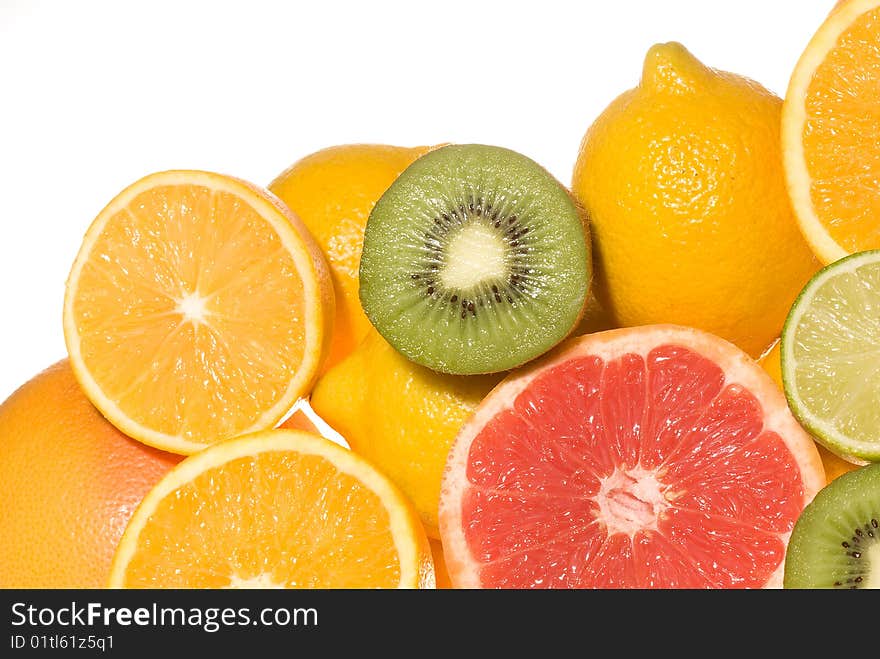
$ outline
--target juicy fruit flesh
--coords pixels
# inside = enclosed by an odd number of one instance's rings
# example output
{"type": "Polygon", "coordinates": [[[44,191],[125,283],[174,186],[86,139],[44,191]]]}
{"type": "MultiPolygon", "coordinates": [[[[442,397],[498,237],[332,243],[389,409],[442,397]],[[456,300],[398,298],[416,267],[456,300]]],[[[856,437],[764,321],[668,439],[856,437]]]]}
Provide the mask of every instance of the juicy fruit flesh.
{"type": "Polygon", "coordinates": [[[157,186],[139,194],[109,219],[91,247],[91,257],[81,268],[73,310],[82,358],[103,392],[126,416],[159,433],[197,444],[246,432],[286,391],[304,357],[306,329],[302,295],[303,284],[293,258],[266,220],[233,193],[204,187],[157,186]],[[175,382],[157,376],[162,373],[173,373],[175,382]]]}
{"type": "Polygon", "coordinates": [[[377,202],[367,223],[360,269],[360,299],[368,317],[384,338],[412,361],[441,372],[463,374],[498,372],[512,368],[546,351],[571,332],[582,315],[591,279],[590,247],[585,221],[566,189],[534,161],[507,149],[482,145],[450,145],[428,152],[408,167],[377,202]]]}
{"type": "MultiPolygon", "coordinates": [[[[820,442],[816,441],[815,444],[822,461],[826,476],[826,484],[841,475],[857,468],[855,464],[842,458],[827,448],[820,442]]],[[[759,363],[774,381],[780,390],[784,392],[784,386],[781,367],[781,344],[777,340],[759,361],[759,363]]]]}
{"type": "Polygon", "coordinates": [[[880,588],[880,492],[880,464],[873,464],[849,472],[840,476],[820,491],[798,519],[791,537],[785,563],[784,587],[789,588],[824,588],[847,589],[880,588]]]}
{"type": "Polygon", "coordinates": [[[783,336],[783,359],[793,411],[807,427],[814,431],[830,450],[852,461],[880,458],[880,440],[876,431],[880,424],[880,407],[876,403],[880,398],[880,343],[880,251],[856,254],[825,269],[807,287],[793,310],[783,336]]]}
{"type": "Polygon", "coordinates": [[[670,587],[674,588],[761,587],[778,569],[785,556],[785,542],[803,506],[804,488],[797,462],[780,436],[764,427],[760,402],[743,386],[725,381],[725,374],[714,362],[679,345],[660,345],[645,357],[630,353],[606,362],[594,354],[566,362],[537,377],[515,400],[513,406],[494,417],[472,441],[467,465],[468,487],[461,502],[465,541],[479,565],[481,583],[488,587],[670,587]]]}
{"type": "Polygon", "coordinates": [[[165,498],[152,514],[151,522],[141,533],[141,544],[164,548],[159,554],[142,553],[133,557],[128,572],[137,576],[126,583],[130,587],[199,587],[216,588],[241,587],[257,583],[282,588],[362,587],[377,583],[396,584],[400,578],[399,563],[392,543],[370,543],[370,538],[387,535],[389,520],[376,495],[351,476],[338,471],[322,457],[285,452],[260,454],[259,460],[245,457],[223,465],[223,469],[207,471],[165,498]],[[249,505],[242,505],[229,493],[241,493],[237,483],[254,483],[261,495],[252,497],[249,505]],[[347,512],[347,516],[321,522],[318,516],[329,508],[347,512]],[[211,526],[223,532],[214,534],[202,526],[201,519],[211,520],[211,526]],[[333,582],[335,572],[346,575],[346,583],[333,582]],[[350,555],[363,555],[354,571],[350,555]]]}
{"type": "Polygon", "coordinates": [[[806,114],[802,137],[810,183],[810,200],[818,217],[827,218],[826,228],[833,239],[849,253],[880,248],[880,233],[876,220],[880,210],[880,197],[876,193],[876,183],[880,176],[880,160],[877,155],[866,151],[866,145],[876,145],[880,139],[880,118],[877,113],[877,80],[880,75],[880,51],[876,47],[877,26],[880,21],[880,7],[864,14],[843,33],[815,71],[807,91],[805,106],[806,114]]]}
{"type": "Polygon", "coordinates": [[[109,587],[194,588],[430,588],[435,584],[429,542],[408,500],[374,467],[347,449],[317,434],[296,430],[266,430],[216,444],[184,460],[148,493],[130,520],[116,550],[108,583],[109,587]]]}

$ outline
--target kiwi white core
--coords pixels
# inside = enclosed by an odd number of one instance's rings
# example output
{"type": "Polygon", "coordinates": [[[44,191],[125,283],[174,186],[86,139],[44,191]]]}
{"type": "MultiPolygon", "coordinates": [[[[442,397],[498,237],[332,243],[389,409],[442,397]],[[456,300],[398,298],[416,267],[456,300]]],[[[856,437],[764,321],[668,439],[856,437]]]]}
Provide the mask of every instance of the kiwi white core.
{"type": "Polygon", "coordinates": [[[862,559],[867,559],[867,568],[865,571],[865,581],[861,587],[868,589],[880,589],[880,542],[874,542],[868,549],[865,556],[863,553],[862,559]]]}
{"type": "Polygon", "coordinates": [[[482,222],[468,222],[449,238],[445,262],[440,272],[441,283],[449,290],[466,290],[499,280],[506,280],[508,276],[507,249],[501,236],[490,226],[482,222]]]}

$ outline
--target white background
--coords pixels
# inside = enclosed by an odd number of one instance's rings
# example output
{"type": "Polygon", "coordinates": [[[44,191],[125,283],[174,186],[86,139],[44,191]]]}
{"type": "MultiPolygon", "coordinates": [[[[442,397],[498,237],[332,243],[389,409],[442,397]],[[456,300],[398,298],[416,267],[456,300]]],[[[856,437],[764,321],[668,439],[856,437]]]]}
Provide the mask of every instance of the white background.
{"type": "Polygon", "coordinates": [[[611,99],[637,83],[645,51],[655,42],[679,41],[707,65],[746,75],[783,97],[794,63],[835,0],[675,0],[492,2],[448,0],[427,3],[374,0],[366,2],[194,1],[0,0],[0,373],[0,402],[37,372],[66,355],[60,321],[65,279],[90,221],[119,190],[147,173],[170,168],[201,168],[233,174],[264,186],[296,159],[327,146],[355,142],[413,145],[446,142],[479,142],[511,147],[537,160],[568,185],[582,134],[611,99]]]}

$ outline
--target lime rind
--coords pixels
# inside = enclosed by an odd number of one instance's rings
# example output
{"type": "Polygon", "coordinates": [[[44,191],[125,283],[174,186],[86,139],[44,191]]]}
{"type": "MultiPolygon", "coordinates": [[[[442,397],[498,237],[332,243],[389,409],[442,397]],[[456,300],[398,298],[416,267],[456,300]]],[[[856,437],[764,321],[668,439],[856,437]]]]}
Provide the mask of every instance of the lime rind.
{"type": "Polygon", "coordinates": [[[880,250],[870,250],[845,257],[823,268],[807,283],[791,308],[781,335],[781,361],[783,386],[790,408],[800,423],[826,448],[845,460],[857,464],[880,461],[880,250]]]}

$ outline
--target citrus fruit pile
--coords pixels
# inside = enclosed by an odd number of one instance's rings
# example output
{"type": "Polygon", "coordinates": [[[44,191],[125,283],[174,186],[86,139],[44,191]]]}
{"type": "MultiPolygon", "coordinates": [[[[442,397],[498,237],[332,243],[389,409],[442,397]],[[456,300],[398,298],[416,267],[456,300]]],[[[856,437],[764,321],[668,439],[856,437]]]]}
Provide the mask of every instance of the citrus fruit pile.
{"type": "Polygon", "coordinates": [[[860,588],[880,586],[880,191],[880,114],[880,0],[839,1],[804,49],[783,99],[742,75],[710,68],[676,41],[649,47],[639,82],[608,104],[582,135],[570,182],[562,182],[529,156],[499,145],[446,143],[407,147],[385,144],[340,144],[303,156],[265,186],[217,172],[181,170],[147,173],[113,197],[87,228],[67,279],[62,315],[67,356],[17,389],[0,408],[0,587],[45,588],[860,588]]]}

